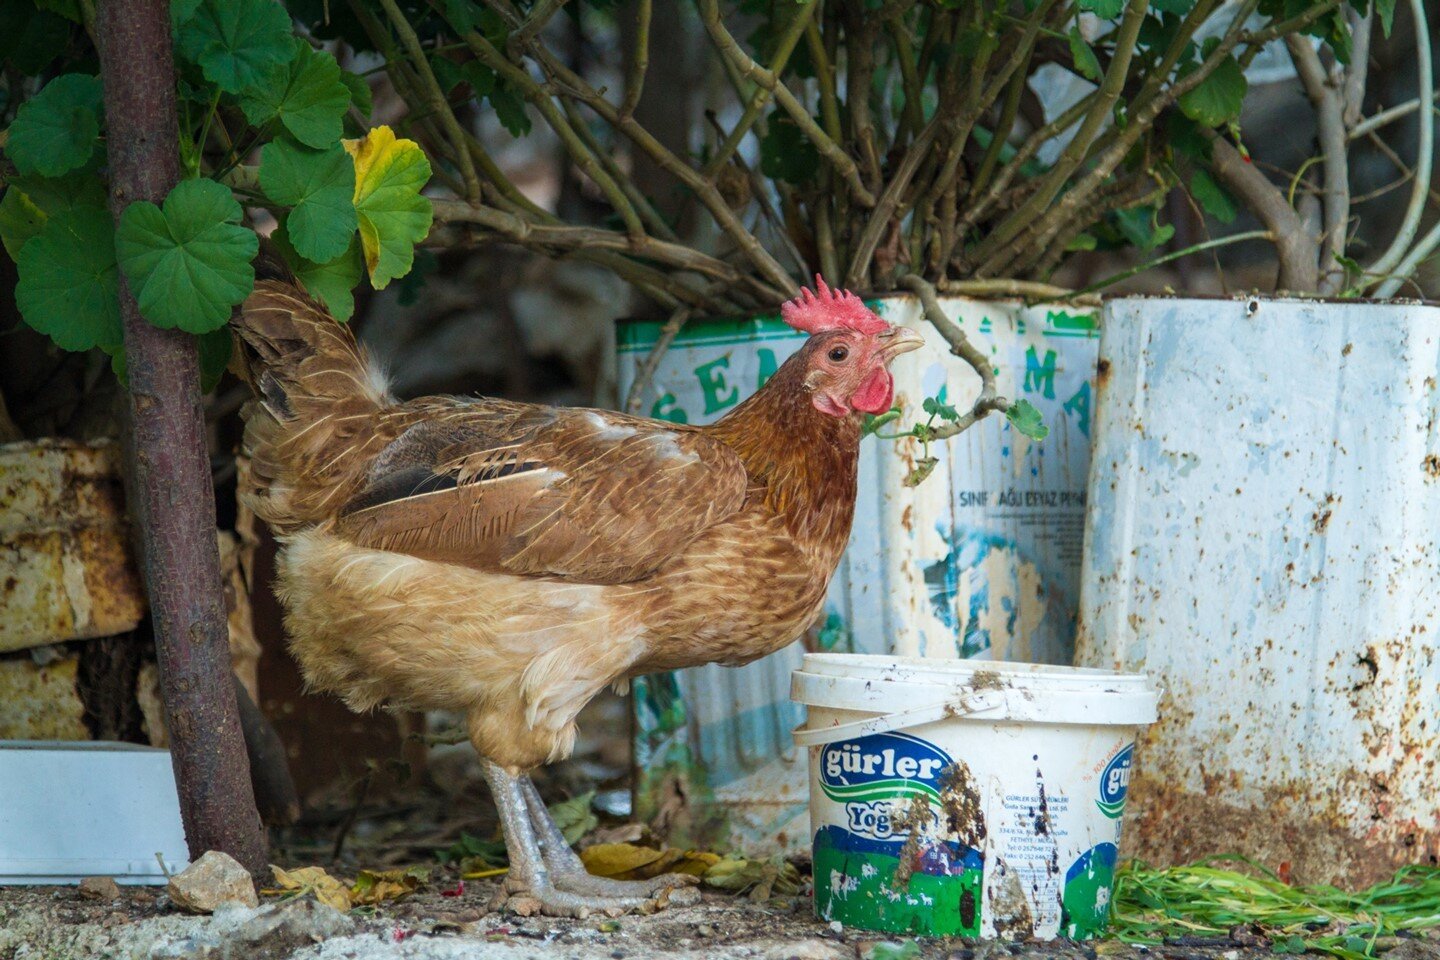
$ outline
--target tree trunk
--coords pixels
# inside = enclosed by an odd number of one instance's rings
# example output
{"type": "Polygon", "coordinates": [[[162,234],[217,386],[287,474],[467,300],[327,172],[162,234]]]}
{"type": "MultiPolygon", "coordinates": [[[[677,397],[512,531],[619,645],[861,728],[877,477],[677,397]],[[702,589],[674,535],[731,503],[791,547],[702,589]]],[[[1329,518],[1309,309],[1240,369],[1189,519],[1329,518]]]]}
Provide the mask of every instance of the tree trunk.
{"type": "MultiPolygon", "coordinates": [[[[267,867],[267,845],[256,808],[231,674],[227,625],[216,537],[214,497],[205,443],[196,344],[191,334],[153,327],[143,319],[122,274],[120,296],[128,374],[128,498],[139,536],[141,562],[151,609],[166,717],[184,827],[192,860],[209,849],[224,851],[257,875],[267,867]]],[[[140,199],[160,203],[179,178],[177,123],[168,0],[102,0],[97,17],[111,179],[110,205],[116,220],[127,204],[140,199]]]]}

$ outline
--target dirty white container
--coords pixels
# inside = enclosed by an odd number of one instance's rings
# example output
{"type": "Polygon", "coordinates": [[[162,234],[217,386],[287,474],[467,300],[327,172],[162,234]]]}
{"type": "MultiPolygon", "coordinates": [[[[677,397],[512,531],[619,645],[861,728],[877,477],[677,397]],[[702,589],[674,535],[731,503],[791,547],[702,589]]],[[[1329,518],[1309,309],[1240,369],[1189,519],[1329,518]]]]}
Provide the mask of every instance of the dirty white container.
{"type": "Polygon", "coordinates": [[[919,934],[1019,938],[1091,937],[1106,925],[1135,739],[1140,728],[1155,720],[1157,695],[1143,675],[1030,664],[810,653],[792,677],[792,697],[809,708],[807,724],[795,731],[796,743],[808,749],[816,915],[863,929],[919,934]]]}
{"type": "Polygon", "coordinates": [[[1359,888],[1389,877],[1402,864],[1434,864],[1440,856],[1440,793],[1435,790],[1440,727],[1440,310],[1431,304],[1308,300],[1130,298],[1106,301],[1077,658],[1085,666],[1146,672],[1167,690],[1160,720],[1142,738],[1126,851],[1158,866],[1234,851],[1303,882],[1359,888]]]}
{"type": "MultiPolygon", "coordinates": [[[[634,681],[637,814],[663,828],[673,843],[760,853],[802,851],[808,844],[806,762],[789,737],[802,712],[788,697],[789,679],[805,650],[944,658],[966,657],[1070,664],[1072,656],[1089,459],[1089,433],[1099,331],[1092,307],[943,297],[940,306],[993,361],[1002,395],[1027,399],[1041,411],[1052,432],[1043,443],[1031,442],[997,415],[930,451],[940,460],[930,478],[914,489],[901,482],[920,454],[918,443],[865,438],[861,445],[857,503],[850,543],[831,584],[822,624],[799,643],[739,669],[710,665],[634,681]]],[[[713,422],[749,396],[807,339],[775,316],[691,321],[661,358],[641,413],[692,425],[713,422]]],[[[948,351],[912,294],[867,300],[885,320],[920,331],[928,344],[893,364],[896,398],[907,410],[901,428],[923,419],[922,400],[940,393],[963,410],[979,392],[979,375],[948,351]]],[[[659,323],[629,322],[617,326],[619,392],[623,398],[662,330],[659,323]]]]}
{"type": "Polygon", "coordinates": [[[0,741],[0,884],[73,884],[88,876],[108,876],[123,884],[165,884],[167,873],[179,872],[189,864],[170,754],[166,750],[114,742],[0,741]]]}

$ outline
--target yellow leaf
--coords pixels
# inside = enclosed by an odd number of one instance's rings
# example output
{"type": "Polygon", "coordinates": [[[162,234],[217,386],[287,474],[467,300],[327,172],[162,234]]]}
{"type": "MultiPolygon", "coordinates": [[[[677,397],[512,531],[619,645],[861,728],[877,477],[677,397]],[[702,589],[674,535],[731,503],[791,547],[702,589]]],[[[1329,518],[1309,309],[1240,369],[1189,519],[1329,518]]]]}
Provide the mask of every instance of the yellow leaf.
{"type": "Polygon", "coordinates": [[[662,851],[626,843],[595,844],[579,853],[589,874],[603,877],[630,879],[633,872],[659,860],[665,855],[662,851]]]}
{"type": "Polygon", "coordinates": [[[272,865],[275,882],[281,891],[294,892],[298,895],[313,894],[318,901],[343,912],[348,912],[352,906],[350,891],[342,882],[331,876],[323,868],[316,866],[299,868],[288,871],[272,865]]]}
{"type": "Polygon", "coordinates": [[[354,903],[361,904],[376,904],[388,900],[398,900],[414,892],[429,881],[429,870],[422,867],[405,868],[380,871],[361,870],[349,893],[354,903]]]}
{"type": "Polygon", "coordinates": [[[397,139],[389,126],[376,126],[363,139],[342,141],[354,161],[356,176],[354,200],[365,262],[375,289],[382,289],[393,279],[407,275],[413,264],[413,247],[428,235],[433,217],[433,206],[420,192],[432,174],[430,165],[419,145],[409,139],[397,139]]]}

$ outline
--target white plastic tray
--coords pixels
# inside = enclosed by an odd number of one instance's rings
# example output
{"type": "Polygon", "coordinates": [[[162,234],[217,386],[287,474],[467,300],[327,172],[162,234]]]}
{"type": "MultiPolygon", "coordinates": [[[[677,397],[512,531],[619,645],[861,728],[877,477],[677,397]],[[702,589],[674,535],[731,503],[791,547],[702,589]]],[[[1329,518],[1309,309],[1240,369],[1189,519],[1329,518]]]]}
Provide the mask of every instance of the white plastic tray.
{"type": "Polygon", "coordinates": [[[189,864],[170,756],[166,750],[121,743],[98,742],[0,741],[0,884],[72,884],[87,876],[111,876],[120,884],[164,884],[167,872],[177,872],[189,864]]]}

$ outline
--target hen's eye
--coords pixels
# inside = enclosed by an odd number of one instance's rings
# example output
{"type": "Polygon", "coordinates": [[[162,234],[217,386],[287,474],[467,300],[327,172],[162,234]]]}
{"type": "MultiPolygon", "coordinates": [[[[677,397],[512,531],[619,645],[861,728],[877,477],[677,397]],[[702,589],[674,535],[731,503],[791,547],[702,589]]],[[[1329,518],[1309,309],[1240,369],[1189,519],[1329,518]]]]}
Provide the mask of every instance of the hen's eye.
{"type": "Polygon", "coordinates": [[[836,346],[830,350],[828,356],[831,361],[838,363],[844,361],[848,356],[848,349],[843,346],[836,346]]]}

